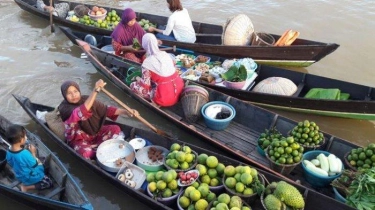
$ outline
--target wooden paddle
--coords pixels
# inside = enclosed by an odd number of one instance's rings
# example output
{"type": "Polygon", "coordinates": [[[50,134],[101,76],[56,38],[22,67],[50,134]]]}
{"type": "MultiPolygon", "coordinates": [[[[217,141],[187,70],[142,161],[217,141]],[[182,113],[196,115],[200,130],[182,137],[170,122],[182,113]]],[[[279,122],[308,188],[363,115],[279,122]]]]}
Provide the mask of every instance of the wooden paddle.
{"type": "MultiPolygon", "coordinates": [[[[144,119],[144,118],[139,115],[137,116],[133,116],[135,117],[151,129],[156,133],[163,136],[168,137],[170,137],[170,135],[166,134],[164,131],[160,130],[155,127],[150,123],[144,119]]],[[[101,88],[101,90],[111,98],[121,105],[122,107],[130,113],[132,113],[132,109],[125,104],[113,95],[106,90],[107,89],[101,88]]]]}
{"type": "MultiPolygon", "coordinates": [[[[55,31],[54,27],[53,26],[53,11],[50,11],[50,19],[51,33],[54,33],[55,31]]],[[[50,6],[53,7],[53,0],[50,0],[50,6]]]]}

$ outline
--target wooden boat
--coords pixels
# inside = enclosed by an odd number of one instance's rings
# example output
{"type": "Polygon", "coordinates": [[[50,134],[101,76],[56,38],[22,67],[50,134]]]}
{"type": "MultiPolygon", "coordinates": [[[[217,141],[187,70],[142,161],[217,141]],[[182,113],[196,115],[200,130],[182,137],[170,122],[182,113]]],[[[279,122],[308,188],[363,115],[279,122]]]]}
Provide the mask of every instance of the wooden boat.
{"type": "MultiPolygon", "coordinates": [[[[184,115],[181,101],[171,107],[157,107],[153,105],[147,100],[132,92],[128,86],[124,82],[129,68],[133,67],[133,63],[120,61],[117,57],[106,54],[96,53],[99,51],[94,48],[87,48],[88,44],[82,41],[76,40],[88,56],[88,58],[101,74],[126,93],[147,107],[169,120],[176,125],[189,132],[193,135],[232,154],[238,159],[267,171],[291,180],[300,180],[303,185],[327,195],[331,194],[330,188],[315,188],[301,178],[303,175],[303,170],[301,166],[297,166],[289,175],[285,176],[269,168],[269,162],[264,156],[260,155],[256,148],[258,139],[261,133],[268,129],[276,127],[284,136],[287,136],[288,132],[297,125],[297,122],[272,112],[214,90],[203,86],[209,93],[209,101],[221,101],[226,102],[233,106],[236,111],[236,116],[225,130],[217,131],[208,128],[202,118],[195,122],[189,122],[184,115]]],[[[342,159],[346,153],[353,148],[357,148],[358,146],[345,140],[323,132],[327,142],[320,148],[333,154],[342,159]]],[[[192,82],[191,84],[200,85],[192,82]]]]}
{"type": "MultiPolygon", "coordinates": [[[[290,46],[281,47],[269,46],[236,46],[222,45],[222,38],[223,28],[221,25],[217,25],[193,21],[193,25],[196,33],[198,34],[196,43],[191,43],[163,40],[163,43],[170,46],[174,45],[180,48],[187,49],[202,53],[219,55],[219,56],[231,58],[238,57],[250,57],[254,59],[259,63],[276,65],[295,66],[306,67],[320,60],[337,49],[340,45],[333,43],[326,43],[303,39],[298,39],[290,46]]],[[[84,31],[93,34],[110,35],[112,31],[107,29],[85,25],[78,22],[73,22],[64,18],[54,17],[53,18],[54,23],[72,28],[80,31],[84,31]]],[[[45,12],[38,10],[34,5],[30,5],[28,0],[14,0],[22,9],[47,20],[49,20],[49,14],[45,12]]],[[[145,19],[149,20],[152,23],[159,25],[166,25],[168,17],[144,13],[137,13],[138,20],[145,19]]],[[[83,3],[80,2],[68,2],[71,10],[76,6],[83,3]]],[[[108,7],[102,7],[110,11],[115,10],[119,16],[122,12],[122,10],[108,7]]],[[[271,34],[277,41],[280,35],[272,34],[271,34]]],[[[84,4],[90,8],[95,5],[84,4]]],[[[63,1],[54,1],[54,3],[65,2],[63,1]]]]}
{"type": "MultiPolygon", "coordinates": [[[[329,116],[358,119],[371,120],[375,120],[375,88],[358,84],[342,81],[321,76],[298,72],[280,68],[262,65],[259,65],[256,71],[257,76],[254,81],[250,84],[247,90],[230,89],[222,86],[213,85],[208,83],[198,82],[201,84],[209,87],[226,94],[257,105],[268,108],[274,108],[292,111],[329,116]],[[298,88],[295,94],[291,96],[286,96],[262,93],[252,91],[256,84],[269,77],[281,77],[289,79],[296,84],[298,88]],[[342,92],[350,94],[349,100],[337,100],[319,99],[305,98],[306,93],[313,88],[332,88],[341,90],[342,92]]],[[[92,47],[92,52],[104,60],[110,59],[114,60],[118,59],[127,62],[132,62],[104,51],[98,49],[111,43],[111,37],[96,35],[97,44],[98,48],[92,47]]],[[[60,27],[61,29],[73,43],[77,44],[76,39],[83,40],[87,33],[76,32],[66,27],[60,27]]],[[[204,54],[212,59],[210,61],[219,61],[223,62],[226,58],[204,54]]],[[[194,54],[194,52],[178,49],[174,52],[169,52],[178,55],[182,53],[187,53],[194,54]]],[[[133,63],[135,66],[140,64],[133,63]]]]}
{"type": "MultiPolygon", "coordinates": [[[[17,201],[33,208],[38,209],[72,209],[89,210],[94,209],[86,197],[79,186],[59,159],[54,153],[50,151],[38,136],[28,131],[27,132],[27,137],[30,144],[36,146],[39,159],[44,161],[44,165],[48,175],[53,179],[53,188],[39,191],[35,190],[31,190],[27,192],[22,192],[20,189],[20,182],[15,177],[14,172],[9,164],[5,161],[1,163],[0,170],[0,193],[17,201]]],[[[5,139],[5,131],[12,123],[7,119],[0,115],[0,146],[2,154],[2,158],[5,157],[5,152],[9,147],[8,143],[5,139]]]]}
{"type": "MultiPolygon", "coordinates": [[[[177,143],[181,145],[189,145],[193,151],[197,152],[197,154],[205,153],[209,155],[213,155],[217,157],[219,161],[225,165],[232,165],[236,166],[246,164],[237,160],[227,157],[188,143],[180,141],[176,139],[168,138],[158,135],[152,131],[148,131],[136,128],[123,124],[116,123],[112,121],[106,121],[106,123],[116,124],[119,125],[127,138],[126,141],[131,140],[134,136],[147,139],[151,144],[161,146],[165,148],[170,148],[173,143],[177,143]]],[[[66,150],[74,155],[81,161],[87,163],[88,167],[93,170],[96,171],[104,177],[122,188],[129,189],[124,184],[120,184],[118,180],[114,178],[114,176],[110,175],[106,172],[100,169],[91,162],[85,161],[66,144],[53,133],[46,124],[36,118],[36,110],[45,111],[51,111],[55,108],[31,102],[27,97],[13,95],[23,108],[32,119],[43,128],[51,138],[54,141],[66,150]]],[[[304,193],[306,204],[304,209],[307,210],[311,209],[330,208],[339,210],[350,209],[354,209],[329,197],[316,192],[300,185],[294,182],[290,182],[257,167],[258,172],[264,175],[268,182],[284,180],[296,186],[300,191],[304,193]]],[[[145,203],[154,202],[154,209],[171,209],[169,208],[177,209],[177,206],[171,206],[170,208],[166,206],[162,206],[156,201],[145,196],[141,191],[127,190],[132,195],[145,202],[145,203]]],[[[259,198],[251,207],[254,209],[263,209],[259,198]]]]}

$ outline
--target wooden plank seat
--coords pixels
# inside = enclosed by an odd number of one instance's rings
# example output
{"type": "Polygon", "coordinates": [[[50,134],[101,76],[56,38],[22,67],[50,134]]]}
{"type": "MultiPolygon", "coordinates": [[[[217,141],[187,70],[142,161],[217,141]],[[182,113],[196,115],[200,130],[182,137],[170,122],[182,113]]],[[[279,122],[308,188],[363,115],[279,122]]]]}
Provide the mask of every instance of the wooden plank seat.
{"type": "Polygon", "coordinates": [[[51,198],[64,190],[65,190],[65,187],[57,187],[57,188],[53,190],[46,195],[44,196],[47,198],[51,198]]]}

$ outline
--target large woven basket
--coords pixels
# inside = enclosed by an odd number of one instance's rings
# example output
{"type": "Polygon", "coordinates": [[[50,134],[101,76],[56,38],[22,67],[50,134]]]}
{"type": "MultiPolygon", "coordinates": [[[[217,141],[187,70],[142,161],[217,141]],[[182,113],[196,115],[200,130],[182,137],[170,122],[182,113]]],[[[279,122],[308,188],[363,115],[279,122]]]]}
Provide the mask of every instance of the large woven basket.
{"type": "MultiPolygon", "coordinates": [[[[252,204],[260,197],[258,195],[255,191],[253,194],[249,195],[244,195],[240,193],[235,192],[233,189],[231,189],[224,184],[225,192],[231,196],[239,196],[242,200],[251,205],[252,204]]],[[[262,175],[260,174],[258,174],[258,178],[260,182],[264,185],[265,185],[265,181],[262,175]]],[[[225,183],[226,176],[224,175],[222,179],[222,182],[225,183]]]]}
{"type": "Polygon", "coordinates": [[[283,175],[289,175],[292,170],[293,172],[293,170],[297,165],[301,163],[301,161],[297,163],[289,164],[283,164],[277,163],[271,159],[268,155],[267,150],[269,148],[268,146],[265,150],[265,154],[267,159],[269,160],[270,168],[275,171],[283,175]]]}
{"type": "Polygon", "coordinates": [[[201,109],[203,105],[207,103],[209,99],[208,98],[207,96],[199,92],[195,91],[189,91],[187,92],[183,92],[181,95],[181,99],[184,115],[186,120],[190,123],[196,122],[201,116],[201,109]]]}
{"type": "Polygon", "coordinates": [[[238,45],[242,46],[249,45],[254,31],[254,27],[250,19],[247,15],[243,14],[239,14],[235,16],[228,18],[226,22],[223,27],[222,41],[223,45],[238,45]]]}

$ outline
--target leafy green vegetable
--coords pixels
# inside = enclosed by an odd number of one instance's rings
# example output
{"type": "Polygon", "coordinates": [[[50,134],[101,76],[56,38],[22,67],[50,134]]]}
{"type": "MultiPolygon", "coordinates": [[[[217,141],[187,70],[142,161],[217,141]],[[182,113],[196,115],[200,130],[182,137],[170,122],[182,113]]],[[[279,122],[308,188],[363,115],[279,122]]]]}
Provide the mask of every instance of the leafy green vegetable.
{"type": "Polygon", "coordinates": [[[375,167],[367,169],[362,169],[356,172],[348,170],[344,170],[342,176],[332,182],[331,185],[341,190],[345,193],[347,201],[346,204],[351,206],[360,210],[375,210],[375,167]]]}
{"type": "Polygon", "coordinates": [[[137,50],[141,49],[141,46],[137,38],[135,38],[133,39],[133,43],[132,47],[137,50]]]}
{"type": "Polygon", "coordinates": [[[242,65],[239,67],[232,65],[229,69],[228,71],[223,74],[220,74],[221,78],[224,80],[232,82],[238,82],[245,81],[247,77],[247,71],[244,65],[242,65]]]}

